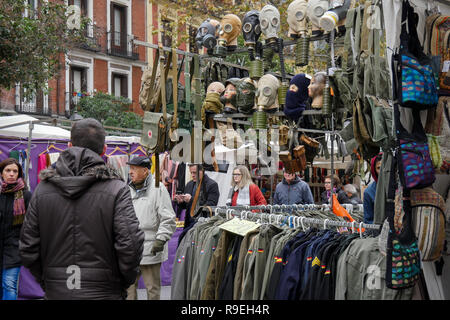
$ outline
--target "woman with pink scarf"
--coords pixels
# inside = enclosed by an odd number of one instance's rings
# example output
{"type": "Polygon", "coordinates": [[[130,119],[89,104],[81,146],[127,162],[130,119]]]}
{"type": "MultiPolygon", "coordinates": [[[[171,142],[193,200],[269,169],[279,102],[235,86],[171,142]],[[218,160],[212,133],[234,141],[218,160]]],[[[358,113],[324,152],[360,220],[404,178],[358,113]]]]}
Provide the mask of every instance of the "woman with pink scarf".
{"type": "Polygon", "coordinates": [[[2,300],[16,300],[18,292],[18,281],[21,263],[19,252],[19,240],[21,228],[25,215],[28,204],[31,198],[31,192],[29,192],[23,178],[23,171],[19,162],[13,158],[8,158],[0,163],[1,182],[0,203],[0,260],[1,272],[0,293],[2,300]]]}

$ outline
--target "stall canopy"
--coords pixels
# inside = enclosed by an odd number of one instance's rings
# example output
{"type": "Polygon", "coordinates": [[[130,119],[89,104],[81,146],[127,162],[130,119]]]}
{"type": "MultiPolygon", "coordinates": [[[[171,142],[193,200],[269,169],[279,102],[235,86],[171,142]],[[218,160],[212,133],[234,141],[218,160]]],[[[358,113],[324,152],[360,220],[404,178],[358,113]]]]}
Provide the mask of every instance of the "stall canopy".
{"type": "Polygon", "coordinates": [[[0,136],[23,138],[29,138],[29,122],[32,121],[34,126],[31,135],[31,139],[59,139],[63,140],[70,139],[70,131],[54,126],[43,123],[39,123],[39,119],[26,115],[15,115],[9,116],[0,117],[0,136]]]}

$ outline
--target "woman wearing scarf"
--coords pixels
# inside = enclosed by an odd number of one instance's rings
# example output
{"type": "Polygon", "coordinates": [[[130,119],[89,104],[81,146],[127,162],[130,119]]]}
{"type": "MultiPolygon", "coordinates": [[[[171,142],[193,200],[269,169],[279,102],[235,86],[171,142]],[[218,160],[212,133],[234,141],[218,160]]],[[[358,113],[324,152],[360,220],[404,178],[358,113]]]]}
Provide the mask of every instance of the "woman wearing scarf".
{"type": "Polygon", "coordinates": [[[333,193],[337,193],[337,199],[340,204],[351,204],[351,202],[345,192],[342,188],[340,178],[336,175],[330,175],[325,178],[324,182],[325,190],[321,195],[321,203],[324,204],[330,204],[330,199],[333,193]],[[332,185],[332,178],[333,180],[333,188],[332,185]]]}
{"type": "Polygon", "coordinates": [[[368,224],[372,224],[374,219],[374,208],[375,200],[377,185],[378,177],[380,170],[382,159],[383,153],[380,152],[379,154],[371,159],[371,175],[374,181],[370,184],[364,192],[363,200],[364,216],[364,223],[368,224]]]}
{"type": "Polygon", "coordinates": [[[238,165],[233,171],[233,175],[231,185],[232,187],[228,196],[227,205],[236,206],[249,205],[251,206],[266,205],[267,203],[262,193],[256,184],[253,183],[248,169],[242,165],[238,165]]]}
{"type": "Polygon", "coordinates": [[[2,296],[2,300],[16,300],[18,293],[18,281],[21,262],[19,251],[19,239],[21,228],[28,204],[31,198],[31,194],[28,190],[23,179],[23,171],[19,162],[13,158],[8,158],[0,163],[1,181],[0,206],[0,261],[2,280],[0,283],[1,287],[0,293],[2,296]]]}

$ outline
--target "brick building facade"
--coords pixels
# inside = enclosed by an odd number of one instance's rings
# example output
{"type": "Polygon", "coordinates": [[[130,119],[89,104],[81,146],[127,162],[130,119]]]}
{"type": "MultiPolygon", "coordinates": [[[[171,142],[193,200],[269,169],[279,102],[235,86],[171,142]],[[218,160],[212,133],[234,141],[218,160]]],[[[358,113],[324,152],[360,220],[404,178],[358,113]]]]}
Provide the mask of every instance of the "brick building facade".
{"type": "MultiPolygon", "coordinates": [[[[132,102],[132,111],[142,113],[138,101],[142,73],[147,64],[147,52],[145,48],[134,45],[133,38],[144,41],[147,39],[146,28],[147,0],[65,0],[66,4],[80,7],[81,14],[89,18],[93,22],[86,30],[87,41],[76,45],[68,54],[60,56],[61,70],[57,76],[47,82],[50,92],[46,95],[41,92],[36,93],[31,101],[26,101],[21,95],[20,83],[14,89],[8,92],[2,92],[0,106],[1,110],[13,110],[17,112],[41,115],[62,116],[70,116],[80,95],[101,92],[128,97],[132,102]]],[[[30,0],[30,4],[37,8],[41,0],[30,0]]]]}

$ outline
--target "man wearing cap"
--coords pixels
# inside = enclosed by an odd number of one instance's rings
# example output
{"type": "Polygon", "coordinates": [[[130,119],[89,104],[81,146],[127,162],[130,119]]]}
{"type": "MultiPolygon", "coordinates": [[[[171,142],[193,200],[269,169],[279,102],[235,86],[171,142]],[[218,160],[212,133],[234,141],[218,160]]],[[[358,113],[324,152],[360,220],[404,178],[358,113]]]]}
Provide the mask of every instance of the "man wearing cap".
{"type": "MultiPolygon", "coordinates": [[[[140,224],[140,228],[144,231],[145,235],[143,257],[140,264],[140,269],[147,291],[147,296],[148,300],[160,300],[160,295],[161,284],[160,273],[161,263],[168,259],[168,247],[167,243],[170,239],[176,228],[176,216],[173,209],[169,193],[162,183],[156,189],[153,177],[150,172],[151,166],[151,160],[147,157],[134,157],[127,163],[130,167],[129,173],[131,181],[129,185],[134,208],[140,224]]],[[[136,291],[138,281],[140,276],[138,276],[134,284],[128,290],[128,300],[135,300],[137,296],[136,291]]]]}

